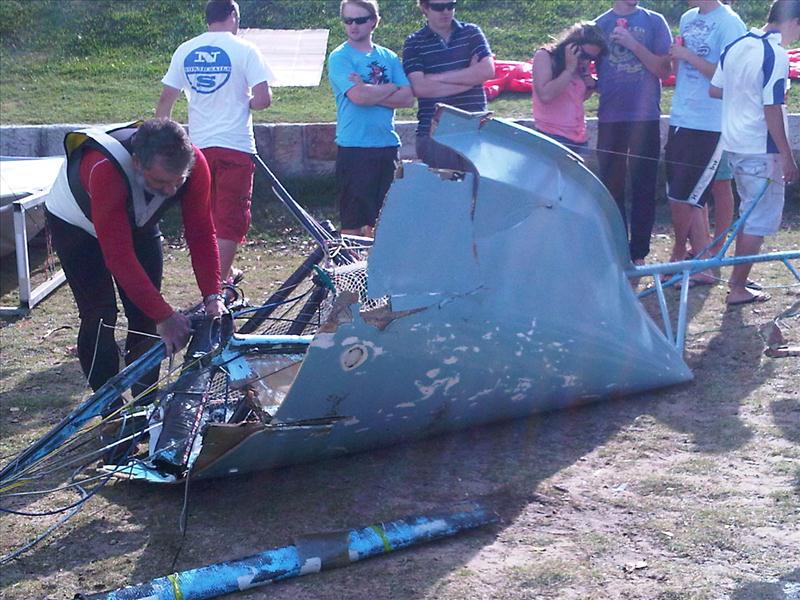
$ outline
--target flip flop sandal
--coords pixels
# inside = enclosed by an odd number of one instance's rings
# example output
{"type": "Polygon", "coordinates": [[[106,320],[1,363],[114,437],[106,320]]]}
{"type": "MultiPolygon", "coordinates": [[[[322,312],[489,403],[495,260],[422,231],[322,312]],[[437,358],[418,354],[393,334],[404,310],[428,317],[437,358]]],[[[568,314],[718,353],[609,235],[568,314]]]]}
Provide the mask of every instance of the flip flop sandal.
{"type": "Polygon", "coordinates": [[[764,289],[762,285],[757,282],[749,279],[745,285],[745,287],[751,290],[757,291],[761,291],[764,289]]]}
{"type": "Polygon", "coordinates": [[[736,306],[755,303],[763,303],[768,301],[771,299],[771,295],[767,293],[757,293],[752,295],[748,298],[744,300],[733,302],[727,302],[727,306],[736,306]]]}

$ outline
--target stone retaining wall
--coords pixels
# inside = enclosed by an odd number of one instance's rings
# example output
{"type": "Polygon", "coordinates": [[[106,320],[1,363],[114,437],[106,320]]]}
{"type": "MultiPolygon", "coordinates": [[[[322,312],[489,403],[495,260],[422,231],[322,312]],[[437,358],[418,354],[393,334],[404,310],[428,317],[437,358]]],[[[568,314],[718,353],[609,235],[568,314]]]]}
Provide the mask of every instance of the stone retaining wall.
{"type": "MultiPolygon", "coordinates": [[[[335,124],[323,123],[308,124],[259,124],[255,126],[255,136],[259,153],[278,176],[308,176],[327,175],[333,172],[336,149],[334,141],[335,124]]],[[[87,126],[81,125],[60,124],[37,126],[0,126],[0,156],[50,156],[63,155],[63,139],[66,132],[87,126]]],[[[414,136],[416,122],[402,122],[396,125],[402,141],[401,155],[403,159],[415,159],[414,136]]],[[[800,113],[789,116],[789,137],[792,148],[800,155],[800,113]]],[[[587,119],[591,147],[595,147],[597,126],[597,119],[587,119]]],[[[668,117],[662,117],[662,143],[666,137],[668,117]]],[[[530,127],[534,124],[532,120],[520,120],[519,124],[530,127]]]]}

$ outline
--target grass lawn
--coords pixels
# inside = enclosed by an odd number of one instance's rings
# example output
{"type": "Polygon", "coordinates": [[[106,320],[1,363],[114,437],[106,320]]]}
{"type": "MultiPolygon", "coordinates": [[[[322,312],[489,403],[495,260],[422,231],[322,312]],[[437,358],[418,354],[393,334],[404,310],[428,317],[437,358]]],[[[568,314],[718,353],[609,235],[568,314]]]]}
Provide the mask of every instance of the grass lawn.
{"type": "MultiPolygon", "coordinates": [[[[182,41],[205,30],[202,0],[126,0],[122,2],[111,0],[1,0],[0,15],[0,124],[85,123],[119,122],[152,116],[171,53],[182,41]]],[[[461,19],[481,24],[497,57],[508,60],[526,60],[551,36],[575,21],[593,18],[611,6],[609,0],[500,0],[485,2],[462,0],[456,16],[461,19]]],[[[338,0],[241,0],[242,27],[275,28],[329,28],[328,52],[344,40],[343,30],[338,18],[338,0]]],[[[325,72],[318,88],[276,88],[272,107],[254,114],[255,122],[334,122],[336,109],[325,72]]],[[[375,37],[377,42],[401,53],[404,37],[423,24],[413,0],[381,0],[382,21],[375,37]]],[[[498,116],[516,118],[530,116],[530,98],[523,94],[505,94],[489,106],[498,116]]],[[[746,23],[762,24],[768,5],[767,0],[739,0],[736,6],[746,23]]],[[[674,29],[686,4],[669,0],[651,0],[643,4],[664,14],[674,29]]],[[[186,102],[179,100],[174,115],[178,120],[186,122],[186,102]]],[[[661,108],[666,115],[670,110],[671,90],[666,89],[661,108]]],[[[399,110],[398,119],[415,120],[414,109],[399,110]]],[[[790,112],[800,112],[800,102],[795,95],[789,99],[790,112]]],[[[596,98],[587,103],[587,114],[592,117],[596,111],[596,98]]]]}
{"type": "MultiPolygon", "coordinates": [[[[191,484],[185,537],[179,530],[185,487],[111,482],[49,541],[2,568],[0,594],[4,599],[63,598],[107,590],[215,562],[235,559],[289,543],[297,535],[363,526],[464,501],[493,501],[503,520],[497,525],[343,568],[246,592],[236,598],[298,600],[356,598],[408,600],[627,598],[632,600],[793,598],[800,582],[797,559],[800,530],[800,394],[796,385],[798,358],[773,359],[763,355],[765,328],[777,319],[789,343],[800,343],[799,289],[780,262],[757,264],[753,274],[773,294],[770,303],[725,310],[725,284],[691,289],[686,358],[696,379],[684,385],[481,428],[323,462],[191,484]]],[[[76,309],[65,285],[26,317],[0,321],[3,355],[0,365],[0,454],[4,461],[58,422],[87,394],[72,347],[76,336],[76,309]]],[[[245,292],[256,301],[269,296],[312,246],[274,201],[265,201],[258,228],[273,232],[266,241],[255,239],[243,248],[238,264],[246,269],[245,292]]],[[[165,247],[165,293],[185,307],[197,300],[185,245],[173,238],[165,247]]],[[[0,555],[29,540],[55,519],[0,518],[0,555]]],[[[779,235],[768,242],[765,251],[800,249],[800,206],[794,204],[779,235]]],[[[669,253],[670,229],[666,211],[660,211],[651,260],[665,260],[669,253]]],[[[553,285],[582,287],[566,275],[553,285]]],[[[14,293],[4,284],[1,301],[8,305],[14,293]]],[[[668,290],[667,302],[675,308],[679,291],[668,290]]],[[[652,296],[645,305],[653,313],[657,304],[652,296]]]]}

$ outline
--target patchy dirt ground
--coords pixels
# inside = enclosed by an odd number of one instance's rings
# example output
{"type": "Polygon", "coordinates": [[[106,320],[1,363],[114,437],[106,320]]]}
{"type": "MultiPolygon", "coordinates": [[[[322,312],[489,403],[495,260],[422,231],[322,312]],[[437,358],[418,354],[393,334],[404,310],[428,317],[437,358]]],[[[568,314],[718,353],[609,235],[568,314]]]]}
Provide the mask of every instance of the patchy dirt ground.
{"type": "MultiPolygon", "coordinates": [[[[240,594],[237,598],[364,599],[560,598],[799,600],[800,592],[800,358],[767,358],[762,328],[784,312],[783,331],[789,343],[800,344],[800,288],[780,262],[756,265],[753,275],[771,289],[772,302],[724,310],[725,285],[692,289],[687,358],[696,380],[684,386],[474,430],[344,458],[247,476],[192,484],[187,531],[183,541],[178,528],[184,489],[118,482],[107,487],[49,541],[0,570],[0,595],[6,599],[62,598],[109,589],[217,561],[237,558],[287,543],[300,534],[367,525],[469,499],[487,498],[497,506],[503,523],[344,568],[240,594]]],[[[2,322],[2,371],[0,375],[0,454],[6,459],[53,425],[86,394],[76,360],[68,351],[76,335],[76,314],[64,287],[25,318],[2,322]]],[[[286,244],[251,244],[243,253],[248,295],[259,299],[299,261],[286,244]]],[[[185,249],[169,248],[167,262],[167,295],[194,301],[185,249]]],[[[33,523],[0,517],[0,552],[6,553],[33,535],[33,523]]],[[[800,221],[796,205],[788,226],[765,250],[800,249],[800,221]]],[[[668,241],[662,225],[653,259],[666,259],[668,241]]]]}

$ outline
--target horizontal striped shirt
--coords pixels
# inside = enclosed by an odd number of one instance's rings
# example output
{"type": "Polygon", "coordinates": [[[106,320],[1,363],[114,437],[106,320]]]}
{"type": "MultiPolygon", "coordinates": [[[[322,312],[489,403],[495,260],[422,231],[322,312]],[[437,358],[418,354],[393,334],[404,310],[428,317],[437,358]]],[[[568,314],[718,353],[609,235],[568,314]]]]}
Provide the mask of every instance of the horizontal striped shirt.
{"type": "MultiPolygon", "coordinates": [[[[420,71],[426,74],[440,73],[469,67],[473,56],[477,56],[479,60],[491,56],[491,50],[484,34],[477,25],[453,20],[453,31],[447,43],[427,25],[407,37],[403,49],[403,66],[406,74],[420,71]]],[[[429,135],[436,103],[445,103],[469,112],[486,111],[486,96],[482,85],[476,85],[468,91],[448,97],[432,98],[418,98],[418,120],[417,135],[429,135]]]]}

